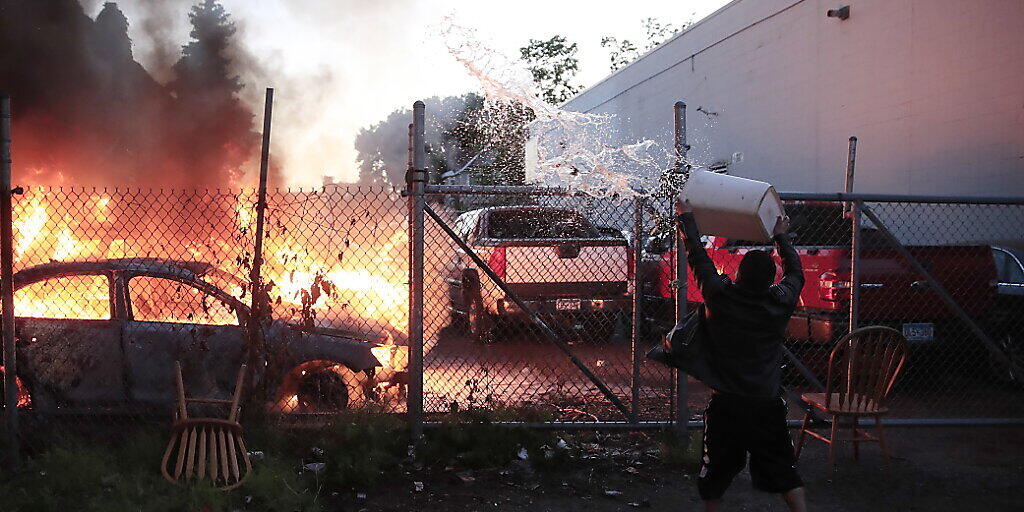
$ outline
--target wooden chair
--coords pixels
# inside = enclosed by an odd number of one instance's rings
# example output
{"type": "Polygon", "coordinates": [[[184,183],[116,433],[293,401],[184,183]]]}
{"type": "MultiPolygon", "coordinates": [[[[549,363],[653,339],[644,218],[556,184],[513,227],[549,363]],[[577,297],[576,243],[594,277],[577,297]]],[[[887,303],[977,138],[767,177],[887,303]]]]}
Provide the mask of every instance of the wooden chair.
{"type": "Polygon", "coordinates": [[[207,479],[215,485],[226,491],[236,488],[242,484],[253,469],[242,436],[242,427],[238,422],[239,404],[246,367],[243,363],[238,373],[234,393],[230,400],[207,398],[186,398],[180,362],[175,362],[178,403],[171,437],[163,456],[160,469],[167,480],[175,484],[193,479],[200,480],[207,479]],[[227,419],[213,418],[189,418],[187,408],[187,403],[199,403],[228,405],[227,419]]]}
{"type": "Polygon", "coordinates": [[[809,429],[810,412],[805,414],[795,453],[798,460],[807,434],[830,445],[828,457],[830,469],[834,474],[836,442],[853,442],[854,459],[859,461],[859,444],[863,442],[878,442],[886,465],[890,460],[881,419],[888,411],[886,400],[898,375],[904,366],[907,356],[906,340],[900,332],[888,327],[870,326],[855,330],[838,341],[830,354],[825,393],[808,393],[801,395],[803,401],[831,416],[831,435],[826,437],[809,429]],[[859,428],[858,419],[865,416],[872,417],[875,422],[876,437],[859,428]],[[851,438],[839,438],[840,419],[851,418],[851,438]]]}

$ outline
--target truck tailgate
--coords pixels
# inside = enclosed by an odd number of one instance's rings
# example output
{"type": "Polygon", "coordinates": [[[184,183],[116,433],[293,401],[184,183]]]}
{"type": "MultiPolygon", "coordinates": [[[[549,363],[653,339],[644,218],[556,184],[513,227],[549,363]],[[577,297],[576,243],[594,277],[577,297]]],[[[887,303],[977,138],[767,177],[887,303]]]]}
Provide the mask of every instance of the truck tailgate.
{"type": "Polygon", "coordinates": [[[505,280],[509,283],[564,283],[625,282],[628,278],[628,252],[624,242],[608,244],[603,241],[581,241],[539,245],[513,245],[506,248],[507,267],[505,280]]]}

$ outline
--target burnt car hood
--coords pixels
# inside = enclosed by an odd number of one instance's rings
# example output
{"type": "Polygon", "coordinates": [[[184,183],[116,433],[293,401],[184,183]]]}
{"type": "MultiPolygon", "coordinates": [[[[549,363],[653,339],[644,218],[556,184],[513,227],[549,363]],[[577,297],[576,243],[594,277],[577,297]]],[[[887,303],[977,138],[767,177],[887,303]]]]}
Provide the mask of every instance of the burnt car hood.
{"type": "Polygon", "coordinates": [[[281,321],[274,321],[267,330],[266,336],[268,340],[279,340],[284,342],[291,357],[296,361],[301,362],[319,360],[337,361],[354,371],[364,371],[382,365],[371,352],[376,343],[353,337],[306,332],[281,321]]]}

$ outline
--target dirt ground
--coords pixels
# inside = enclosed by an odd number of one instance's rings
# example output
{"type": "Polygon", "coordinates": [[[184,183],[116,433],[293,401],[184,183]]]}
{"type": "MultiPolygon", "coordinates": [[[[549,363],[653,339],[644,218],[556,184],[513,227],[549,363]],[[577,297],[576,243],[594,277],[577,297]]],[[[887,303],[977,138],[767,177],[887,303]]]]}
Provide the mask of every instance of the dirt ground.
{"type": "MultiPolygon", "coordinates": [[[[506,467],[465,473],[454,467],[439,473],[414,470],[406,474],[406,480],[355,493],[325,497],[338,510],[366,512],[422,510],[439,511],[576,511],[597,512],[642,509],[657,511],[700,510],[700,505],[692,475],[678,464],[670,465],[662,461],[656,434],[633,433],[598,435],[594,443],[579,443],[572,451],[572,458],[557,469],[537,471],[526,461],[515,461],[506,467]],[[422,491],[416,491],[417,482],[422,483],[422,491]]],[[[806,446],[799,468],[806,484],[810,510],[847,511],[983,511],[1024,510],[1024,427],[921,428],[887,429],[895,453],[890,468],[883,468],[876,445],[863,447],[860,462],[854,462],[849,444],[842,449],[834,477],[828,473],[825,444],[818,442],[806,446]]],[[[786,509],[780,498],[752,490],[749,475],[745,472],[737,478],[723,500],[726,510],[770,511],[786,509]]]]}

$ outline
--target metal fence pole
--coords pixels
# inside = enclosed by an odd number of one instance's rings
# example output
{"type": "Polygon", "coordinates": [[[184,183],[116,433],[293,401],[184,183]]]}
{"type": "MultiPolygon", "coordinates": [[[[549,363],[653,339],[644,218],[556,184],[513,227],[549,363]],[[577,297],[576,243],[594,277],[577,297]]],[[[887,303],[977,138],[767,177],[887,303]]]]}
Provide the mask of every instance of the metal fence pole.
{"type": "Polygon", "coordinates": [[[862,203],[859,201],[854,201],[851,206],[850,216],[851,218],[851,252],[850,285],[849,333],[858,328],[859,324],[859,309],[861,292],[860,265],[862,245],[861,234],[861,209],[862,203]]]}
{"type": "MultiPolygon", "coordinates": [[[[676,323],[680,323],[686,315],[688,290],[687,277],[687,263],[686,252],[681,229],[677,227],[675,235],[676,256],[675,269],[676,289],[675,294],[675,315],[676,323]]],[[[674,146],[676,158],[674,172],[677,178],[674,183],[681,182],[678,178],[684,174],[684,169],[688,167],[686,163],[686,155],[689,148],[686,142],[686,104],[681,101],[674,104],[674,146]]],[[[678,430],[685,431],[687,427],[690,415],[688,406],[687,375],[681,371],[676,371],[677,382],[676,405],[677,412],[676,425],[678,430]]],[[[675,198],[672,198],[673,213],[675,198]]]]}
{"type": "MultiPolygon", "coordinates": [[[[849,311],[849,333],[858,328],[860,297],[861,293],[859,269],[861,254],[861,204],[858,200],[844,205],[844,209],[851,218],[851,254],[850,283],[851,289],[849,311]]],[[[849,194],[853,192],[857,137],[851,136],[849,140],[848,161],[845,185],[845,193],[849,194]]]]}
{"type": "Polygon", "coordinates": [[[265,98],[258,196],[256,206],[256,227],[252,268],[250,270],[251,302],[251,308],[247,326],[249,340],[248,355],[248,378],[250,390],[256,391],[254,376],[259,364],[259,357],[263,349],[262,322],[266,307],[261,272],[263,260],[263,245],[265,226],[266,201],[269,161],[270,134],[272,117],[273,89],[267,87],[265,98]]]}
{"type": "Polygon", "coordinates": [[[2,300],[2,334],[4,377],[4,420],[9,461],[10,466],[20,466],[20,451],[18,425],[16,352],[15,339],[15,319],[13,297],[13,230],[11,156],[11,103],[9,95],[3,94],[0,98],[0,300],[2,300]]]}
{"type": "Polygon", "coordinates": [[[642,291],[640,283],[640,274],[642,259],[642,248],[644,201],[643,196],[637,196],[634,201],[633,260],[633,272],[630,278],[632,302],[631,357],[632,368],[631,383],[631,411],[634,419],[639,420],[641,378],[640,374],[642,358],[641,353],[641,330],[640,323],[642,319],[641,311],[642,301],[642,291]]]}
{"type": "Polygon", "coordinates": [[[414,439],[422,439],[423,431],[423,344],[424,292],[423,288],[424,272],[424,217],[426,174],[425,135],[425,104],[421,101],[416,101],[413,108],[412,151],[412,165],[407,186],[409,190],[409,207],[410,251],[409,272],[410,292],[409,315],[409,385],[407,405],[411,430],[414,439]]]}

